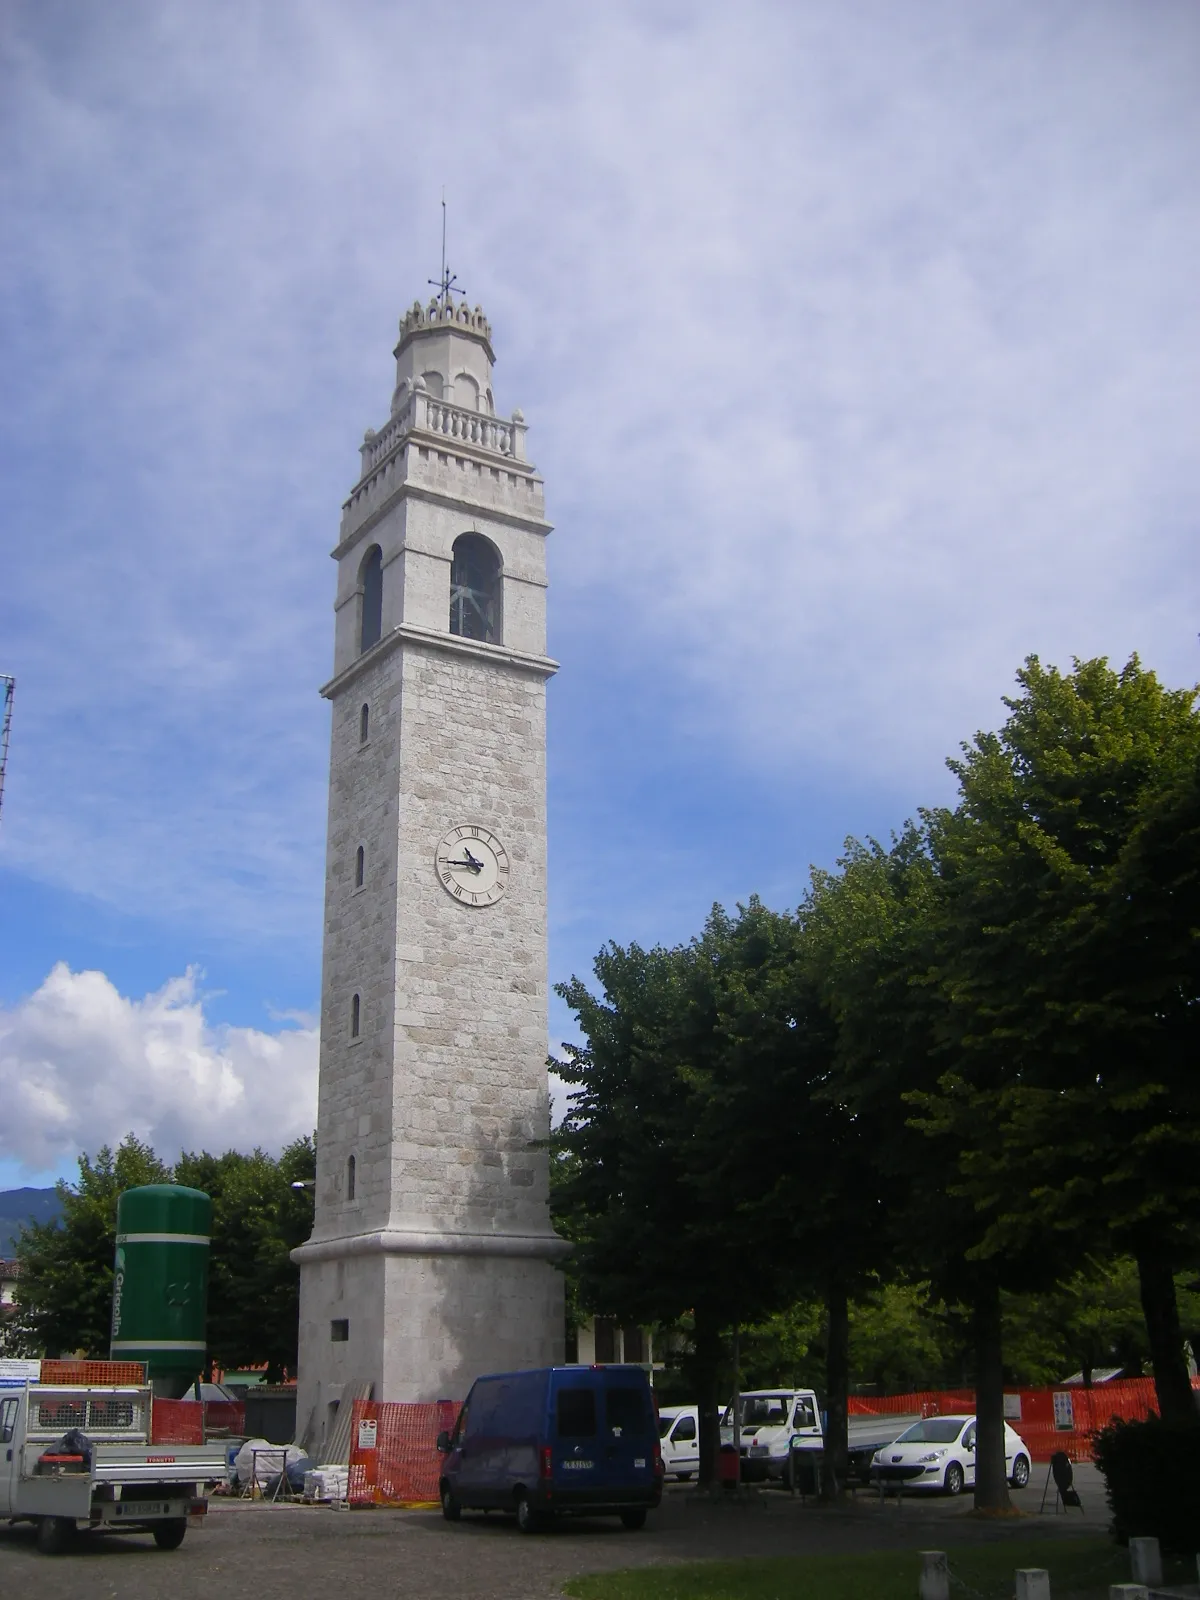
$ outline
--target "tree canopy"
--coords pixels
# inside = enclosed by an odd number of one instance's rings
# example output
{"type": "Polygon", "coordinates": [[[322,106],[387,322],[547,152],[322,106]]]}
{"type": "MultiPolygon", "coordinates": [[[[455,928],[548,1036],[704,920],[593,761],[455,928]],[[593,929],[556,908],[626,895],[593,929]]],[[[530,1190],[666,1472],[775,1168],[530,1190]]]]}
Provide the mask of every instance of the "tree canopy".
{"type": "Polygon", "coordinates": [[[296,1369],[298,1329],[298,1272],[288,1253],[311,1234],[312,1189],[291,1187],[315,1177],[315,1152],[311,1138],[294,1141],[277,1159],[263,1153],[183,1154],[172,1169],[130,1133],[114,1153],[107,1145],[94,1156],[80,1155],[78,1182],[57,1184],[63,1214],[58,1221],[28,1226],[17,1244],[19,1321],[24,1341],[43,1353],[107,1357],[109,1347],[117,1204],[123,1190],[149,1183],[175,1182],[204,1190],[214,1200],[208,1307],[208,1351],[210,1360],[225,1368],[266,1365],[270,1379],[296,1369]]]}
{"type": "Polygon", "coordinates": [[[599,997],[577,978],[560,988],[584,1037],[555,1068],[575,1091],[559,1140],[559,1221],[577,1241],[576,1276],[585,1304],[618,1316],[663,1324],[689,1317],[694,1349],[711,1390],[722,1338],[739,1325],[794,1351],[807,1320],[793,1309],[806,1295],[822,1301],[831,1446],[836,1457],[852,1309],[875,1294],[878,1314],[909,1312],[898,1286],[924,1281],[968,1345],[979,1410],[978,1502],[1003,1505],[1004,1311],[1030,1295],[1071,1304],[1081,1330],[1091,1303],[1104,1338],[1077,1344],[1082,1368],[1114,1337],[1095,1261],[1132,1262],[1163,1416],[1198,1422],[1186,1367],[1176,1274],[1200,1264],[1195,1223],[1200,1206],[1200,727],[1194,690],[1167,690],[1133,658],[1120,672],[1093,660],[1064,675],[1029,657],[1000,731],[979,734],[950,765],[959,785],[956,805],[922,812],[887,845],[850,841],[836,872],[817,872],[799,909],[777,914],[753,899],[733,917],[715,907],[697,938],[675,949],[607,946],[595,963],[599,997]]]}

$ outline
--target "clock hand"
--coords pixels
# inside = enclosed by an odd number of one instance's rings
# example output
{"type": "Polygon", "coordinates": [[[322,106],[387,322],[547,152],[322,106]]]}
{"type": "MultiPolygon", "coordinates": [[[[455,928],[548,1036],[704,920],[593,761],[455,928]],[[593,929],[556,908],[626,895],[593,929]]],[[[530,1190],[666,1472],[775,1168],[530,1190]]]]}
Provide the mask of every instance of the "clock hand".
{"type": "Polygon", "coordinates": [[[457,861],[447,861],[447,865],[451,867],[465,868],[477,874],[482,870],[483,863],[470,856],[470,852],[467,852],[468,859],[457,861]]]}

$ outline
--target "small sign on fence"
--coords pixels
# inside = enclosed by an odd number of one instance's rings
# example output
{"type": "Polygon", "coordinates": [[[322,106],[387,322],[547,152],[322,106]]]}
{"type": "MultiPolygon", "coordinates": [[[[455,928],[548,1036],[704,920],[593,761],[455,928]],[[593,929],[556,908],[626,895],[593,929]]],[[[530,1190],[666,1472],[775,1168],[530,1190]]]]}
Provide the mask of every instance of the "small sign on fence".
{"type": "Polygon", "coordinates": [[[367,1450],[374,1451],[377,1447],[377,1419],[363,1417],[358,1420],[357,1441],[358,1450],[367,1450]]]}
{"type": "Polygon", "coordinates": [[[0,1387],[24,1386],[26,1382],[38,1382],[41,1374],[41,1359],[0,1358],[0,1387]]]}
{"type": "Polygon", "coordinates": [[[1003,1399],[1003,1415],[1006,1420],[1017,1421],[1022,1420],[1022,1398],[1019,1392],[1005,1392],[1003,1399]]]}
{"type": "Polygon", "coordinates": [[[1074,1430],[1074,1398],[1070,1391],[1057,1390],[1053,1394],[1053,1406],[1055,1427],[1059,1430],[1070,1431],[1074,1430]]]}

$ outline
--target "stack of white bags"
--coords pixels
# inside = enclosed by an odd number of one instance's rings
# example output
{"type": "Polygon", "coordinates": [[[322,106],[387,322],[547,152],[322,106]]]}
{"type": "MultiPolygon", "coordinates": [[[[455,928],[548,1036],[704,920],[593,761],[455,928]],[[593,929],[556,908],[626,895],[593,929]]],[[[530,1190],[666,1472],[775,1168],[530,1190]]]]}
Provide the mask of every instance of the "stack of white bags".
{"type": "Polygon", "coordinates": [[[328,1464],[305,1473],[303,1495],[305,1501],[312,1502],[345,1501],[348,1494],[348,1481],[349,1469],[348,1465],[328,1464]]]}

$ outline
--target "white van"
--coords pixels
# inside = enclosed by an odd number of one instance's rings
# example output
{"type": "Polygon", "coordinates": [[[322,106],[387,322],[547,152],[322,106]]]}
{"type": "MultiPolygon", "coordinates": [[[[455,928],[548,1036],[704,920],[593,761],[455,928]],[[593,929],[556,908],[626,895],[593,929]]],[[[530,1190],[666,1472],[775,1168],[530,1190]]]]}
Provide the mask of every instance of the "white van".
{"type": "Polygon", "coordinates": [[[699,1414],[697,1405],[663,1406],[659,1412],[660,1447],[665,1476],[687,1481],[698,1471],[699,1455],[699,1414]]]}

